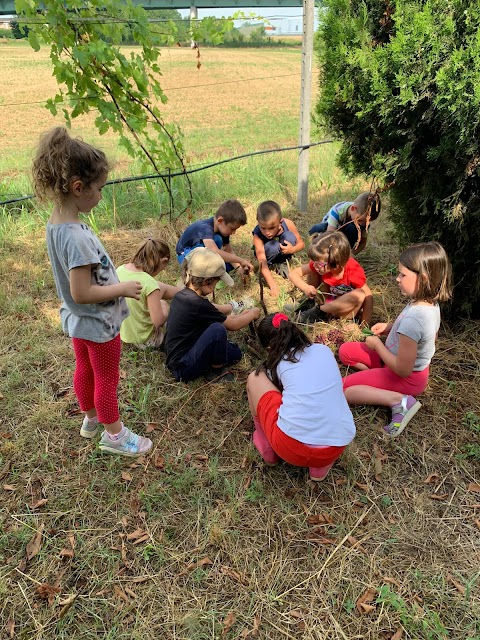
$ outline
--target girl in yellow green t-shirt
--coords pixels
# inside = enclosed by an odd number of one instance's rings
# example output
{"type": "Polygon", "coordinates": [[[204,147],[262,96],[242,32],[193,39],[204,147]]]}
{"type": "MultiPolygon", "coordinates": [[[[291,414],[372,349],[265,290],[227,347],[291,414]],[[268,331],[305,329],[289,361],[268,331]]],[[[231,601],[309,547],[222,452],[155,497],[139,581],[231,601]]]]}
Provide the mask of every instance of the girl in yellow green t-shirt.
{"type": "Polygon", "coordinates": [[[160,239],[148,238],[138,246],[132,261],[117,268],[117,274],[121,283],[132,280],[142,283],[142,290],[139,299],[126,299],[130,314],[122,323],[120,332],[121,340],[126,343],[134,345],[140,348],[160,348],[163,342],[165,325],[168,316],[169,308],[167,300],[171,300],[180,288],[157,281],[155,277],[166,268],[170,258],[170,251],[168,245],[160,239]]]}

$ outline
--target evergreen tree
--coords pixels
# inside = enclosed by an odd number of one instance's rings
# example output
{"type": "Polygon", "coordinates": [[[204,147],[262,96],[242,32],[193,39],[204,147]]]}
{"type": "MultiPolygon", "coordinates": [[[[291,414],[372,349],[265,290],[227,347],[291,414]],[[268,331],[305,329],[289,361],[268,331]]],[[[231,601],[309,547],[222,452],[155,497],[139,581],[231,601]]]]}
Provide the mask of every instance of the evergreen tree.
{"type": "Polygon", "coordinates": [[[318,122],[343,141],[339,162],[349,172],[376,176],[385,183],[394,182],[391,190],[392,218],[402,244],[436,239],[444,245],[452,260],[456,282],[453,308],[456,313],[480,318],[480,3],[469,0],[325,0],[320,11],[321,24],[317,37],[317,48],[321,71],[320,94],[316,107],[318,122]]]}

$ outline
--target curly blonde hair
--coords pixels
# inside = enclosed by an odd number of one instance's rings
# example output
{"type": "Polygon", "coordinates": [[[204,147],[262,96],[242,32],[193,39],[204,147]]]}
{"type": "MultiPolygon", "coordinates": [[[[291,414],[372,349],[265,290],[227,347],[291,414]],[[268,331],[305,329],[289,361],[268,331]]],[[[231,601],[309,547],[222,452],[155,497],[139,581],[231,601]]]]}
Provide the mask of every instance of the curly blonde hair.
{"type": "Polygon", "coordinates": [[[108,173],[110,165],[103,151],[97,149],[77,138],[72,138],[64,127],[56,127],[42,135],[32,167],[33,184],[36,196],[41,200],[50,200],[60,201],[69,194],[71,180],[75,177],[81,180],[85,187],[89,187],[92,183],[108,173]]]}

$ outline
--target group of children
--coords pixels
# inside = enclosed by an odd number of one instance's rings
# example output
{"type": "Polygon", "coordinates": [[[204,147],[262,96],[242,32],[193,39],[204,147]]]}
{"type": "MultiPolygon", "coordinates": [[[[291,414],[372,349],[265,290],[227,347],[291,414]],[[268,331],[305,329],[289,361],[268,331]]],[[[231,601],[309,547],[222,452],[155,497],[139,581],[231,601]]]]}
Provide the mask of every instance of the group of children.
{"type": "MultiPolygon", "coordinates": [[[[168,244],[151,237],[141,243],[131,261],[116,269],[98,238],[79,216],[91,211],[100,200],[110,167],[104,153],[73,137],[59,126],[43,135],[32,167],[36,196],[55,202],[47,228],[47,245],[57,290],[62,302],[60,313],[64,330],[72,339],[76,360],[74,387],[84,418],[79,434],[92,439],[104,425],[98,448],[103,452],[131,456],[143,455],[152,448],[152,441],[129,430],[120,420],[117,396],[121,343],[165,349],[167,367],[177,381],[187,382],[202,376],[212,381],[235,379],[229,368],[243,357],[239,346],[229,340],[227,332],[242,329],[260,317],[259,309],[234,301],[222,305],[208,300],[220,280],[232,287],[231,271],[236,267],[244,274],[253,271],[253,264],[233,252],[229,237],[247,221],[245,210],[237,200],[226,200],[212,218],[191,223],[179,239],[175,250],[183,273],[183,288],[160,283],[155,277],[167,266],[170,256],[168,244]]],[[[268,357],[247,379],[247,395],[255,426],[253,443],[267,464],[274,465],[281,460],[308,468],[312,479],[321,481],[356,433],[349,404],[375,404],[390,407],[393,415],[384,432],[392,438],[400,434],[421,405],[415,398],[425,389],[440,322],[439,304],[451,297],[451,272],[448,258],[440,244],[432,242],[411,246],[400,255],[397,281],[401,291],[410,301],[393,324],[376,323],[365,343],[347,342],[338,351],[342,363],[358,371],[342,379],[334,357],[328,346],[313,344],[301,328],[284,313],[269,314],[257,325],[256,333],[268,357]]],[[[257,211],[257,225],[253,231],[253,248],[261,272],[274,297],[279,293],[272,270],[291,280],[306,296],[297,308],[296,320],[305,324],[333,317],[355,319],[370,325],[373,302],[364,271],[352,255],[365,247],[369,222],[380,214],[380,198],[375,194],[363,193],[350,203],[338,203],[312,231],[308,262],[292,269],[289,258],[306,247],[293,221],[283,217],[279,205],[272,201],[262,202],[257,211]]]]}

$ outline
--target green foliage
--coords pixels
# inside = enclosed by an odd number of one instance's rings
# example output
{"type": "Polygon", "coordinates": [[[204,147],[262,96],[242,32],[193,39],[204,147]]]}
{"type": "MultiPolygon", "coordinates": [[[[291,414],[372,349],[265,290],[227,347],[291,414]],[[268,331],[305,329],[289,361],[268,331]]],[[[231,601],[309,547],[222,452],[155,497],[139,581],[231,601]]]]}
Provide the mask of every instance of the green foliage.
{"type": "Polygon", "coordinates": [[[317,122],[343,140],[339,163],[349,172],[375,175],[386,183],[395,182],[391,191],[392,217],[402,244],[436,239],[444,245],[452,260],[456,282],[454,308],[456,312],[480,317],[480,161],[479,157],[480,57],[480,4],[464,0],[398,0],[394,3],[377,0],[326,0],[321,9],[317,47],[321,70],[320,84],[321,92],[316,108],[317,122]]]}
{"type": "Polygon", "coordinates": [[[11,28],[12,36],[13,38],[18,39],[27,38],[28,36],[28,32],[29,30],[27,26],[20,27],[18,20],[12,20],[10,24],[11,24],[11,28]]]}
{"type": "MultiPolygon", "coordinates": [[[[162,105],[168,100],[160,84],[161,70],[159,66],[160,45],[173,45],[177,42],[180,23],[170,19],[162,24],[162,28],[153,28],[143,7],[112,0],[71,0],[67,3],[60,3],[56,0],[44,0],[40,13],[36,0],[16,0],[16,8],[19,18],[29,22],[28,40],[33,49],[38,50],[43,42],[49,46],[53,72],[60,89],[54,98],[47,101],[47,107],[55,116],[60,110],[69,126],[72,119],[96,109],[98,114],[94,122],[101,136],[110,130],[118,134],[119,145],[143,165],[160,173],[167,167],[173,169],[184,168],[184,152],[179,127],[162,119],[162,105]],[[130,38],[139,45],[135,50],[127,52],[120,47],[125,38],[130,38]]],[[[232,28],[233,22],[208,18],[191,24],[191,36],[198,41],[208,36],[213,40],[221,40],[225,32],[232,28]]]]}
{"type": "Polygon", "coordinates": [[[0,28],[0,38],[10,39],[14,39],[15,37],[12,31],[12,29],[6,28],[0,28]]]}
{"type": "Polygon", "coordinates": [[[411,637],[428,640],[439,640],[448,638],[449,634],[436,612],[430,610],[426,607],[421,608],[408,603],[400,596],[389,588],[388,584],[380,587],[378,596],[376,603],[381,604],[397,614],[404,628],[411,637]]]}

